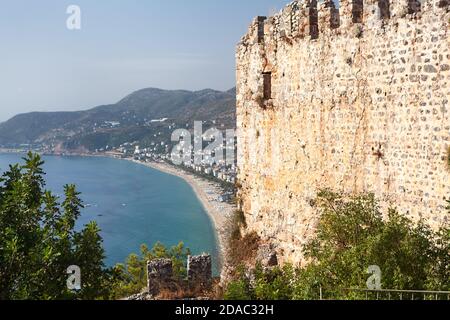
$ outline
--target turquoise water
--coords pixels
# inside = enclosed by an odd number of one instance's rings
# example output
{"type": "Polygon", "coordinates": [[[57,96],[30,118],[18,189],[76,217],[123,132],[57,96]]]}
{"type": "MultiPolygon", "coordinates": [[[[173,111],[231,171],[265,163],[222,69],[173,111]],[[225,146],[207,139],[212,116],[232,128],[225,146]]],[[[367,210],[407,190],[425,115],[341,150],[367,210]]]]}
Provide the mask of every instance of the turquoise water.
{"type": "MultiPolygon", "coordinates": [[[[66,157],[44,156],[46,188],[58,195],[63,195],[63,184],[76,184],[86,207],[82,212],[77,229],[94,219],[99,224],[107,257],[105,263],[110,266],[123,261],[130,253],[139,252],[140,245],[145,243],[151,246],[159,241],[170,247],[182,241],[196,254],[207,252],[213,255],[215,273],[217,269],[217,244],[212,224],[203,207],[190,186],[184,180],[132,162],[102,157],[66,157]]],[[[0,171],[4,172],[10,163],[22,163],[22,155],[10,154],[0,154],[0,171]]]]}

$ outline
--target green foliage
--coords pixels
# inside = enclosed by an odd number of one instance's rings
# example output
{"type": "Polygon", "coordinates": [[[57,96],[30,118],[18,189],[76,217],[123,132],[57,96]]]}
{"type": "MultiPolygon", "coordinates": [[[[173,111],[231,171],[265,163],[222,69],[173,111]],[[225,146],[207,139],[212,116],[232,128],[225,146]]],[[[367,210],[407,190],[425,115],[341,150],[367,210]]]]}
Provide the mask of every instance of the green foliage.
{"type": "Polygon", "coordinates": [[[68,185],[64,187],[65,198],[62,204],[57,203],[59,199],[50,192],[44,190],[45,184],[42,167],[43,163],[39,155],[30,153],[24,158],[25,166],[12,165],[0,180],[0,299],[104,299],[109,297],[109,287],[112,274],[103,267],[104,252],[98,226],[93,221],[79,232],[74,230],[75,224],[80,215],[81,201],[74,185],[68,185]],[[72,265],[80,266],[82,273],[82,290],[76,293],[68,290],[66,269],[72,265]]]}
{"type": "Polygon", "coordinates": [[[62,142],[66,149],[87,149],[91,151],[109,146],[116,147],[125,142],[139,141],[140,146],[149,146],[153,142],[165,141],[170,142],[172,132],[166,123],[158,123],[146,124],[147,120],[155,119],[168,118],[180,127],[185,127],[186,123],[193,125],[194,121],[204,121],[209,123],[213,120],[218,120],[228,128],[233,128],[235,124],[235,90],[220,92],[208,89],[194,92],[174,90],[170,91],[148,88],[133,93],[115,104],[102,106],[88,110],[76,112],[46,112],[22,114],[0,124],[0,144],[5,146],[27,144],[42,137],[50,137],[42,142],[47,145],[54,144],[55,140],[62,142]],[[105,120],[121,122],[118,128],[98,127],[105,124],[105,120]],[[155,141],[154,135],[161,132],[161,136],[155,141]],[[73,130],[79,133],[72,136],[73,130]]]}
{"type": "Polygon", "coordinates": [[[243,212],[239,210],[236,210],[233,214],[229,222],[230,236],[230,240],[237,240],[241,239],[242,235],[241,233],[241,229],[246,227],[246,222],[245,217],[243,212]]]}
{"type": "Polygon", "coordinates": [[[447,153],[446,157],[448,170],[450,170],[450,145],[447,149],[447,153]]]}
{"type": "Polygon", "coordinates": [[[258,265],[255,271],[254,298],[258,300],[288,300],[293,296],[294,290],[292,279],[295,279],[295,271],[293,267],[289,265],[284,266],[286,267],[264,270],[258,265]]]}
{"type": "Polygon", "coordinates": [[[258,235],[254,232],[248,233],[243,236],[241,234],[240,229],[236,229],[232,228],[231,230],[234,230],[228,242],[228,250],[227,263],[232,269],[236,269],[247,262],[251,262],[255,258],[258,248],[260,244],[260,239],[258,235]]]}
{"type": "Polygon", "coordinates": [[[236,280],[229,283],[224,294],[224,300],[239,300],[243,301],[248,300],[253,300],[254,296],[254,289],[252,286],[248,272],[243,265],[236,267],[235,274],[236,272],[236,280]]]}
{"type": "Polygon", "coordinates": [[[257,265],[255,269],[248,271],[241,266],[237,272],[237,279],[229,284],[223,298],[227,300],[291,300],[295,292],[295,284],[293,281],[296,275],[296,270],[290,265],[280,268],[263,269],[260,265],[257,265]]]}
{"type": "Polygon", "coordinates": [[[140,249],[140,255],[132,254],[126,260],[125,264],[118,264],[113,268],[116,275],[116,282],[114,285],[114,298],[121,298],[139,293],[147,286],[147,262],[156,259],[167,258],[172,260],[172,263],[175,277],[181,279],[185,278],[187,275],[186,264],[187,258],[191,253],[189,249],[185,247],[181,241],[179,244],[169,249],[159,242],[150,250],[146,245],[142,245],[140,249]]]}
{"type": "Polygon", "coordinates": [[[359,195],[348,199],[336,193],[325,191],[320,193],[317,202],[321,212],[321,218],[318,225],[316,237],[306,245],[304,251],[307,259],[312,262],[306,267],[294,270],[290,267],[263,270],[258,267],[254,270],[240,273],[236,281],[231,283],[225,295],[226,298],[230,297],[247,296],[257,299],[319,299],[321,288],[326,294],[327,299],[356,299],[364,297],[347,289],[365,288],[368,277],[367,268],[371,265],[378,265],[382,271],[382,287],[387,289],[410,290],[450,290],[450,230],[444,227],[438,232],[434,232],[422,222],[415,224],[394,210],[390,210],[384,220],[374,195],[359,195]],[[252,284],[247,287],[242,284],[252,284]],[[248,279],[254,277],[252,281],[248,279]]]}
{"type": "Polygon", "coordinates": [[[443,230],[439,233],[435,233],[421,221],[416,225],[406,217],[393,210],[389,210],[387,219],[383,219],[374,195],[360,195],[347,200],[340,195],[329,192],[324,192],[319,195],[319,203],[322,210],[322,217],[319,224],[317,238],[306,246],[306,257],[313,259],[313,265],[323,272],[327,272],[323,278],[322,287],[337,289],[356,288],[364,288],[367,278],[366,269],[371,265],[378,265],[383,272],[382,287],[387,288],[410,290],[448,290],[450,276],[448,267],[450,243],[443,236],[448,230],[443,230]]]}
{"type": "Polygon", "coordinates": [[[244,213],[242,210],[236,210],[234,214],[235,224],[238,226],[242,226],[240,227],[246,228],[247,227],[246,220],[244,213]]]}
{"type": "MultiPolygon", "coordinates": [[[[246,220],[243,212],[239,210],[236,210],[227,222],[227,231],[229,235],[227,243],[227,265],[232,274],[237,277],[240,273],[242,265],[251,262],[255,258],[260,242],[259,236],[254,232],[242,234],[242,230],[246,228],[246,220]]],[[[237,292],[240,286],[237,284],[235,290],[237,292]]]]}

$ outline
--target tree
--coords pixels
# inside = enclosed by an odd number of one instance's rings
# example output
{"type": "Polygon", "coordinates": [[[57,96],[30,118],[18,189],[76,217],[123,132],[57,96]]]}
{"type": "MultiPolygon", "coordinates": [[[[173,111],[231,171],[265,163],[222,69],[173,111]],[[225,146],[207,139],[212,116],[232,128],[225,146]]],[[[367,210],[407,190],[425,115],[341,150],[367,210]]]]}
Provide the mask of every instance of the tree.
{"type": "Polygon", "coordinates": [[[11,165],[0,180],[0,299],[91,299],[108,298],[113,275],[112,271],[105,268],[103,261],[104,251],[97,224],[93,221],[78,232],[74,228],[83,206],[75,185],[66,185],[64,189],[65,199],[60,206],[58,197],[45,190],[44,173],[42,169],[43,162],[39,155],[30,152],[24,159],[25,165],[11,165]],[[82,274],[82,289],[79,293],[68,290],[66,282],[68,277],[65,271],[72,265],[80,266],[82,274]]]}
{"type": "Polygon", "coordinates": [[[289,266],[281,268],[247,270],[239,273],[238,278],[229,285],[225,295],[226,298],[249,297],[255,299],[319,299],[321,289],[327,299],[350,299],[365,298],[365,295],[348,289],[365,289],[368,277],[367,270],[369,266],[378,265],[382,272],[382,285],[383,289],[446,291],[450,290],[450,230],[445,225],[439,232],[433,232],[424,222],[414,223],[391,208],[384,218],[374,194],[364,194],[353,196],[347,196],[328,191],[324,191],[319,194],[316,202],[321,215],[318,223],[316,235],[304,248],[304,253],[309,262],[306,267],[293,269],[289,266]]]}
{"type": "Polygon", "coordinates": [[[386,289],[413,290],[450,290],[449,260],[450,254],[450,243],[445,235],[449,233],[449,228],[443,228],[438,232],[434,232],[422,221],[416,224],[393,209],[390,209],[385,220],[373,194],[348,197],[328,191],[319,193],[318,202],[321,212],[321,217],[318,227],[316,238],[305,247],[306,257],[312,261],[308,271],[313,275],[315,279],[320,279],[318,285],[330,291],[335,291],[338,297],[346,297],[344,289],[355,288],[365,288],[367,279],[367,268],[372,265],[378,265],[382,271],[382,287],[386,289]]]}

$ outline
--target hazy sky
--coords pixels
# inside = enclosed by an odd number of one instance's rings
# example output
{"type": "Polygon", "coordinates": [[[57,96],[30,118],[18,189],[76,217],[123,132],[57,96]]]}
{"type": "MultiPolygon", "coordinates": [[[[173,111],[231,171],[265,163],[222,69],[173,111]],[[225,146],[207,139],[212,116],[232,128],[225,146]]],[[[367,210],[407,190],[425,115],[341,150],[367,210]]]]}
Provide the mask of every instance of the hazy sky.
{"type": "Polygon", "coordinates": [[[234,86],[235,46],[254,17],[278,10],[291,1],[285,0],[86,0],[41,0],[37,1],[23,0],[0,0],[0,122],[16,114],[30,111],[77,110],[115,102],[133,91],[147,87],[196,90],[206,88],[225,90],[234,86]],[[66,12],[68,5],[78,5],[81,9],[81,30],[67,30],[66,21],[69,16],[66,12]]]}

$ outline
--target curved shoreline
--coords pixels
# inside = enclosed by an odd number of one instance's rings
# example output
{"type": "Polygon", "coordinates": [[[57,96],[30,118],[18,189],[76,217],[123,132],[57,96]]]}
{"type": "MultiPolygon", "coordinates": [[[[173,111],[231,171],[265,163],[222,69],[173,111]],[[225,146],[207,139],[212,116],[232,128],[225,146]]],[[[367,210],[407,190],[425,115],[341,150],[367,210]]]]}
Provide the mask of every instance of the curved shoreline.
{"type": "Polygon", "coordinates": [[[222,267],[225,256],[225,245],[227,241],[227,223],[235,210],[233,205],[226,203],[222,203],[217,200],[220,190],[220,188],[214,183],[201,178],[165,163],[153,162],[143,162],[131,159],[124,159],[135,163],[146,166],[161,172],[181,178],[190,185],[211,221],[213,225],[215,233],[219,258],[218,265],[222,267]]]}
{"type": "MultiPolygon", "coordinates": [[[[129,161],[137,164],[146,166],[153,169],[182,179],[191,186],[197,198],[201,203],[213,226],[215,238],[216,238],[218,255],[218,262],[219,270],[224,264],[226,251],[225,246],[228,240],[228,222],[237,207],[228,203],[219,202],[218,198],[222,191],[216,183],[209,181],[169,164],[160,162],[145,162],[139,161],[129,158],[121,158],[108,154],[100,154],[96,155],[88,154],[66,155],[66,156],[97,157],[103,157],[129,161]]],[[[21,154],[24,152],[19,152],[15,150],[0,149],[0,153],[11,154],[21,154]]]]}

